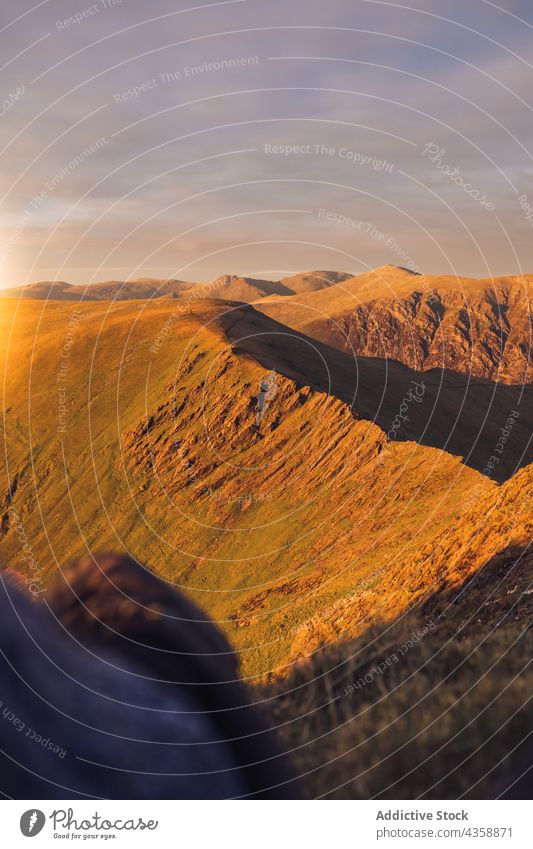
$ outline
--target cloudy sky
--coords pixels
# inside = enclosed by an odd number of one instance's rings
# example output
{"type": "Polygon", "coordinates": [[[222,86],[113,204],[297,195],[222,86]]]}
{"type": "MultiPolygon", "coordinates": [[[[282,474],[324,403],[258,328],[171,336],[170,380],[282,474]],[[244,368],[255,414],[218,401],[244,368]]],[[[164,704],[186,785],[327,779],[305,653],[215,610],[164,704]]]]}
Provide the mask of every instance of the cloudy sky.
{"type": "Polygon", "coordinates": [[[79,282],[152,276],[207,281],[223,273],[278,277],[299,270],[319,268],[357,272],[389,262],[427,272],[481,276],[533,272],[532,54],[533,6],[526,0],[408,0],[404,3],[375,0],[236,0],[197,3],[191,0],[41,0],[3,0],[0,27],[3,90],[0,130],[2,287],[46,279],[79,282]]]}

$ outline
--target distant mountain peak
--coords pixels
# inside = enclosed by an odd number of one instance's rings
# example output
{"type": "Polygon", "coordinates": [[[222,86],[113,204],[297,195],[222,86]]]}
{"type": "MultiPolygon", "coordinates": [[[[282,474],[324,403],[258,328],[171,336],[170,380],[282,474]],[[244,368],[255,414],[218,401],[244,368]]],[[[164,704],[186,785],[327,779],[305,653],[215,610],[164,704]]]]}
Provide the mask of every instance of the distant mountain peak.
{"type": "Polygon", "coordinates": [[[239,278],[239,276],[234,274],[223,274],[216,278],[213,282],[213,286],[222,286],[226,287],[231,285],[235,281],[242,279],[247,279],[245,278],[239,278]]]}
{"type": "Polygon", "coordinates": [[[409,268],[404,266],[392,264],[385,264],[373,270],[373,273],[378,274],[387,274],[396,273],[400,272],[415,276],[422,276],[422,273],[409,268]]]}

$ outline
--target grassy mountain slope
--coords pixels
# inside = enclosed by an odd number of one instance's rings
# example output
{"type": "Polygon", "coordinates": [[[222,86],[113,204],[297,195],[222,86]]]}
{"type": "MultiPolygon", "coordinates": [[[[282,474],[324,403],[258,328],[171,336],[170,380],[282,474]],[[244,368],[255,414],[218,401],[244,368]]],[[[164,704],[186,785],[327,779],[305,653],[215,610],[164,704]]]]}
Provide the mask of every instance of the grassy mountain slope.
{"type": "MultiPolygon", "coordinates": [[[[531,615],[531,595],[517,599],[514,587],[495,581],[496,592],[502,595],[506,618],[486,623],[476,617],[476,601],[470,599],[464,619],[474,624],[460,632],[448,626],[444,609],[435,610],[431,618],[417,610],[386,625],[373,626],[356,639],[323,650],[306,663],[294,668],[287,679],[264,683],[256,689],[256,699],[277,729],[281,745],[290,753],[306,795],[311,798],[449,799],[498,797],[527,770],[531,762],[528,740],[531,730],[532,636],[526,625],[531,615]]],[[[482,605],[492,605],[489,591],[482,605]]],[[[527,565],[531,575],[531,557],[527,565]]]]}
{"type": "Polygon", "coordinates": [[[533,612],[532,567],[533,468],[529,466],[501,487],[482,495],[474,490],[462,517],[439,534],[412,561],[399,563],[387,573],[386,594],[393,606],[375,597],[364,602],[381,610],[381,622],[362,628],[361,602],[355,597],[308,624],[300,639],[300,658],[286,678],[259,686],[255,696],[279,731],[280,743],[290,752],[309,797],[358,798],[492,798],[507,790],[531,764],[527,741],[531,731],[532,641],[530,625],[533,612]],[[407,581],[419,600],[394,618],[395,601],[407,581]],[[346,640],[356,622],[360,624],[360,637],[346,640]]]}
{"type": "MultiPolygon", "coordinates": [[[[290,332],[281,337],[278,325],[252,308],[214,300],[183,305],[178,301],[151,300],[125,303],[2,302],[0,327],[3,342],[5,478],[2,482],[3,517],[0,550],[3,563],[44,585],[54,570],[88,549],[127,549],[164,577],[180,585],[218,621],[239,649],[245,675],[285,674],[325,638],[355,636],[374,621],[393,618],[413,605],[482,564],[478,560],[455,562],[456,542],[445,537],[452,527],[477,549],[478,519],[469,519],[473,501],[489,508],[515,479],[501,487],[451,454],[404,439],[388,441],[382,428],[354,414],[342,395],[348,379],[342,355],[332,349],[328,363],[334,379],[333,393],[326,392],[323,382],[309,379],[324,355],[322,348],[310,356],[308,341],[290,332]],[[258,381],[273,365],[278,367],[278,390],[258,433],[254,426],[258,381]],[[449,558],[433,558],[432,551],[450,544],[449,558]],[[317,616],[326,630],[316,627],[317,616]]],[[[508,509],[516,524],[494,527],[481,552],[485,558],[523,539],[523,514],[515,504],[508,509]]],[[[400,383],[382,403],[389,421],[412,375],[398,372],[400,383]]],[[[361,362],[369,395],[377,374],[377,361],[361,362]]],[[[507,411],[504,401],[496,417],[507,411]]]]}

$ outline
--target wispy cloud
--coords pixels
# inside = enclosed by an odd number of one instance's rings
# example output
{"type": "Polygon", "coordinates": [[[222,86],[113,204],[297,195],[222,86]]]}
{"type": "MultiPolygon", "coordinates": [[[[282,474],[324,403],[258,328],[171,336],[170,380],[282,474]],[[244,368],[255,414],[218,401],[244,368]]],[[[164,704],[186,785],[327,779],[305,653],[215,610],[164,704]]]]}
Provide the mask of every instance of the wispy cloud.
{"type": "Polygon", "coordinates": [[[527,60],[533,22],[527,2],[507,2],[505,10],[485,1],[404,3],[331,0],[328,4],[247,1],[221,4],[153,2],[149,8],[140,0],[37,4],[4,2],[3,71],[5,97],[20,88],[23,92],[1,116],[2,236],[4,249],[2,286],[53,276],[73,282],[116,275],[116,268],[148,275],[185,269],[189,278],[202,280],[224,271],[291,270],[317,266],[351,270],[395,260],[386,243],[353,228],[336,226],[318,216],[320,207],[370,223],[389,236],[424,270],[484,274],[532,270],[531,229],[516,198],[526,192],[533,197],[530,141],[532,69],[527,60]],[[491,214],[421,154],[429,141],[441,145],[451,166],[494,201],[496,214],[491,214]],[[301,149],[285,155],[265,152],[268,145],[301,149]],[[82,154],[101,137],[106,142],[89,157],[82,154]],[[370,159],[393,164],[388,171],[371,166],[370,159]],[[47,191],[48,183],[66,169],[67,175],[47,191]]]}

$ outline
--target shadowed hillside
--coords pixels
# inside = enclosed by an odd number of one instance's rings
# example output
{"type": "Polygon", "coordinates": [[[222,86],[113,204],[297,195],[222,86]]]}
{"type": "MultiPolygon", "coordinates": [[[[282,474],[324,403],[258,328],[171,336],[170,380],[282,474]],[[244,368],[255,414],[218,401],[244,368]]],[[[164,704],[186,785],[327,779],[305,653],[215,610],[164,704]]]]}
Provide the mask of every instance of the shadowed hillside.
{"type": "Polygon", "coordinates": [[[504,277],[486,280],[418,275],[404,269],[386,267],[346,280],[328,289],[281,300],[269,300],[258,305],[259,309],[286,325],[350,354],[396,360],[416,370],[444,368],[476,377],[518,385],[533,382],[530,360],[533,337],[531,326],[531,275],[522,277],[504,277]]]}
{"type": "MultiPolygon", "coordinates": [[[[463,542],[479,548],[479,518],[469,519],[473,503],[488,511],[516,480],[527,481],[530,467],[502,488],[449,452],[417,444],[401,433],[389,440],[380,420],[392,422],[407,385],[417,376],[401,365],[391,372],[402,383],[384,379],[391,363],[360,359],[355,372],[346,355],[284,329],[249,306],[210,301],[189,303],[155,300],[129,303],[68,304],[4,301],[1,332],[6,340],[4,401],[5,467],[1,548],[2,561],[42,588],[61,564],[89,549],[126,549],[181,587],[217,620],[239,649],[245,675],[283,674],[323,637],[315,617],[330,631],[356,635],[375,620],[393,618],[453,579],[463,542]],[[257,430],[255,410],[261,378],[273,366],[277,371],[277,393],[257,430]],[[441,561],[433,552],[448,545],[451,554],[441,561]],[[378,414],[378,426],[365,418],[367,409],[378,414]],[[345,401],[355,392],[355,410],[345,401]],[[447,540],[451,527],[459,536],[447,540]]],[[[468,574],[505,546],[522,542],[528,501],[521,497],[495,525],[479,555],[471,556],[461,574],[468,574]]],[[[456,398],[443,382],[441,428],[450,432],[468,383],[454,375],[456,398]]],[[[487,411],[498,410],[491,428],[504,425],[509,398],[500,394],[487,411]]],[[[457,439],[468,440],[468,418],[458,420],[457,439]]],[[[426,417],[429,423],[436,391],[428,387],[426,417]]],[[[494,448],[482,431],[480,443],[489,458],[494,448]]],[[[504,446],[517,465],[516,443],[504,446]]],[[[520,442],[522,414],[512,427],[520,442]]],[[[481,394],[467,408],[474,418],[481,394]]],[[[408,408],[425,409],[425,397],[408,408]]],[[[478,382],[488,396],[494,387],[478,382]]]]}
{"type": "Polygon", "coordinates": [[[531,654],[533,648],[530,625],[533,606],[530,581],[532,562],[531,550],[512,546],[486,562],[476,575],[453,591],[437,593],[425,604],[391,622],[373,626],[355,640],[322,647],[312,658],[293,669],[287,679],[262,685],[256,689],[256,699],[277,727],[281,745],[289,752],[308,798],[456,799],[461,798],[496,798],[511,788],[511,798],[530,798],[528,778],[518,784],[532,761],[529,747],[532,679],[531,654]]]}
{"type": "Polygon", "coordinates": [[[352,408],[357,417],[374,421],[390,439],[412,441],[446,450],[465,459],[467,464],[500,482],[508,478],[519,468],[533,461],[531,426],[533,419],[533,390],[531,386],[514,386],[472,378],[448,369],[433,369],[427,372],[417,372],[395,361],[356,356],[338,350],[262,316],[251,306],[237,307],[221,315],[220,322],[226,334],[235,344],[239,353],[249,353],[266,368],[274,368],[294,381],[339,398],[352,408]],[[505,441],[505,451],[495,453],[510,416],[513,420],[505,441]]]}

